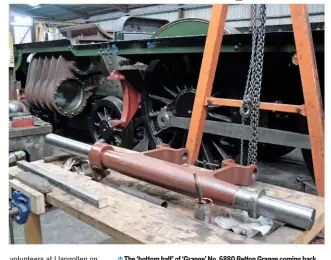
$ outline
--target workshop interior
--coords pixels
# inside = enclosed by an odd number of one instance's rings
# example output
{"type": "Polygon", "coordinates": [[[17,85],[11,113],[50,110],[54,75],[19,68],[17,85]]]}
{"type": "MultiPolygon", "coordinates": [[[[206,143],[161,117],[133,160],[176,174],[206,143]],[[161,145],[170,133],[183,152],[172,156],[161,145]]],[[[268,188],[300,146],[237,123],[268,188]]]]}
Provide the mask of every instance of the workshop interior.
{"type": "Polygon", "coordinates": [[[39,4],[10,4],[9,36],[10,40],[9,85],[9,244],[16,244],[233,244],[324,244],[324,46],[325,36],[323,4],[39,4]]]}

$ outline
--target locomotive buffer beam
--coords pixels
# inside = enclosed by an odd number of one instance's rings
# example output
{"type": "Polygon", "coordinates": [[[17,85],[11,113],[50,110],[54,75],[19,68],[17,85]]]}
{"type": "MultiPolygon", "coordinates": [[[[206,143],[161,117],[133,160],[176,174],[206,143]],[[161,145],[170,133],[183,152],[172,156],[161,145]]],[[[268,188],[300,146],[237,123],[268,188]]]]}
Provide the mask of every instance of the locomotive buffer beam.
{"type": "MultiPolygon", "coordinates": [[[[310,149],[310,142],[309,135],[267,128],[259,127],[259,142],[264,143],[294,147],[304,149],[310,149]]],[[[209,120],[205,121],[204,133],[212,134],[221,136],[226,137],[239,139],[241,134],[241,124],[232,123],[215,121],[209,120]]],[[[162,122],[162,124],[159,124],[161,128],[161,131],[168,128],[172,128],[189,129],[190,123],[190,118],[178,117],[175,116],[171,113],[167,112],[161,112],[158,116],[158,122],[162,122]]],[[[245,124],[244,129],[244,140],[249,140],[250,134],[250,126],[245,124]]]]}

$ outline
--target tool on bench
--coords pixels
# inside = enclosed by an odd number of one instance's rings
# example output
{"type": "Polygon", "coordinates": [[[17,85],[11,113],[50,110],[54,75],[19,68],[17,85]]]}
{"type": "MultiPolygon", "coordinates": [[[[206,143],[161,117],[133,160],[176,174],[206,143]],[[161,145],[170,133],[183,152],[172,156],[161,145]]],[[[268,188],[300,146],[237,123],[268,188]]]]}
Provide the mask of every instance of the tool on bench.
{"type": "Polygon", "coordinates": [[[213,223],[213,211],[212,213],[213,207],[213,202],[212,200],[208,198],[204,198],[200,187],[199,188],[198,180],[196,172],[193,173],[195,184],[195,185],[198,197],[195,201],[194,208],[194,216],[195,218],[203,221],[209,223],[213,223]]]}
{"type": "Polygon", "coordinates": [[[306,191],[306,186],[310,187],[311,189],[316,190],[316,187],[313,185],[307,182],[304,178],[299,177],[295,179],[297,180],[296,181],[300,183],[301,185],[301,191],[304,192],[306,191]]]}
{"type": "MultiPolygon", "coordinates": [[[[53,134],[48,134],[44,142],[66,152],[78,156],[89,159],[90,164],[97,169],[112,169],[126,175],[187,195],[196,196],[196,191],[194,179],[192,176],[192,168],[182,165],[187,162],[188,152],[187,148],[175,149],[168,147],[170,146],[161,145],[156,149],[140,153],[121,152],[111,145],[100,143],[90,145],[57,135],[53,134]]],[[[273,197],[267,196],[264,190],[248,190],[237,185],[243,186],[251,184],[255,181],[256,175],[256,168],[253,164],[247,166],[235,164],[233,160],[223,160],[222,164],[223,168],[212,171],[197,168],[196,173],[199,178],[199,185],[204,195],[213,200],[213,203],[228,204],[235,208],[247,211],[250,217],[255,218],[262,216],[298,227],[305,230],[310,230],[314,224],[316,211],[315,209],[273,197]]]]}
{"type": "Polygon", "coordinates": [[[83,187],[73,184],[69,183],[64,179],[57,176],[48,170],[26,161],[18,161],[17,166],[24,171],[28,171],[41,177],[47,180],[51,184],[62,190],[63,190],[94,206],[98,208],[102,208],[108,206],[107,200],[104,196],[90,192],[83,187]]]}
{"type": "Polygon", "coordinates": [[[202,201],[203,199],[201,190],[198,184],[196,172],[193,173],[195,184],[196,189],[198,196],[198,202],[201,203],[202,203],[202,201]]]}

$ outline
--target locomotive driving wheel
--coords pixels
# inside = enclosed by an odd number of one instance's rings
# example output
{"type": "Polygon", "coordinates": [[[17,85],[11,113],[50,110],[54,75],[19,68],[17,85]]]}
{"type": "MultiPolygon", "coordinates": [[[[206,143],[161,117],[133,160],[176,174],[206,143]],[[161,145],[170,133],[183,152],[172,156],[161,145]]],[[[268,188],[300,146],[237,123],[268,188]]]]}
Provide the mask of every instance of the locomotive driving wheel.
{"type": "MultiPolygon", "coordinates": [[[[188,133],[189,120],[185,126],[177,127],[170,124],[171,118],[191,118],[198,80],[199,70],[198,66],[192,66],[187,56],[177,56],[171,60],[155,60],[151,62],[146,72],[145,77],[146,85],[142,93],[142,115],[147,136],[148,136],[150,145],[152,149],[159,144],[165,143],[174,148],[178,148],[185,147],[188,133]]],[[[232,145],[224,138],[220,136],[209,134],[204,134],[201,146],[199,157],[197,161],[198,166],[210,169],[215,169],[221,167],[221,163],[223,159],[227,158],[233,149],[232,145]]],[[[208,108],[208,119],[221,122],[231,122],[231,120],[227,115],[228,108],[223,107],[212,106],[208,108]]],[[[199,57],[190,57],[192,64],[200,64],[199,57]]],[[[222,93],[213,92],[212,96],[216,97],[222,93]]]]}
{"type": "Polygon", "coordinates": [[[121,100],[116,97],[110,96],[100,100],[93,106],[91,120],[91,132],[94,143],[103,139],[106,143],[117,146],[128,148],[132,148],[133,132],[133,128],[131,122],[124,130],[120,127],[115,127],[111,126],[109,122],[112,120],[117,120],[121,119],[123,105],[121,100]]]}

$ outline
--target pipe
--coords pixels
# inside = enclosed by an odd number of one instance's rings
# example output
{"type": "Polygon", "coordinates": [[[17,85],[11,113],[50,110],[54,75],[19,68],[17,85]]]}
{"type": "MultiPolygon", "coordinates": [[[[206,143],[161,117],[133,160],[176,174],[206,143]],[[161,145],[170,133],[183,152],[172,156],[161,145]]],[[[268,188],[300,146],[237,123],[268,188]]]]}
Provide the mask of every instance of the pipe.
{"type": "Polygon", "coordinates": [[[10,208],[9,211],[9,228],[10,240],[10,244],[15,244],[14,232],[13,225],[13,217],[19,213],[18,209],[16,208],[10,208]]]}
{"type": "Polygon", "coordinates": [[[19,212],[20,211],[16,208],[11,208],[9,211],[9,217],[12,217],[18,214],[19,212]]]}
{"type": "MultiPolygon", "coordinates": [[[[77,155],[81,154],[85,158],[89,158],[91,164],[115,170],[129,176],[149,182],[187,195],[196,196],[195,184],[192,169],[179,165],[147,156],[140,153],[123,153],[114,151],[110,145],[98,144],[91,146],[66,138],[52,134],[46,136],[45,142],[54,146],[66,152],[77,155]]],[[[217,173],[214,177],[213,172],[202,171],[202,174],[197,170],[200,185],[203,195],[219,203],[226,203],[232,205],[236,208],[247,211],[251,217],[255,218],[263,216],[295,226],[302,229],[311,230],[315,217],[315,209],[303,206],[272,197],[266,196],[264,191],[249,191],[227,182],[217,179],[217,173]]]]}
{"type": "Polygon", "coordinates": [[[117,187],[116,189],[117,189],[135,197],[145,200],[152,203],[163,207],[167,209],[168,205],[167,201],[163,200],[145,193],[129,187],[121,185],[122,186],[117,187]]]}
{"type": "Polygon", "coordinates": [[[91,149],[91,145],[90,145],[70,139],[66,138],[53,134],[48,134],[46,137],[46,143],[53,146],[58,148],[64,152],[81,157],[87,159],[88,159],[88,153],[91,149]]]}
{"type": "Polygon", "coordinates": [[[20,150],[19,151],[11,152],[9,154],[9,166],[10,166],[14,165],[17,161],[25,159],[26,155],[26,153],[24,151],[20,150]]]}

